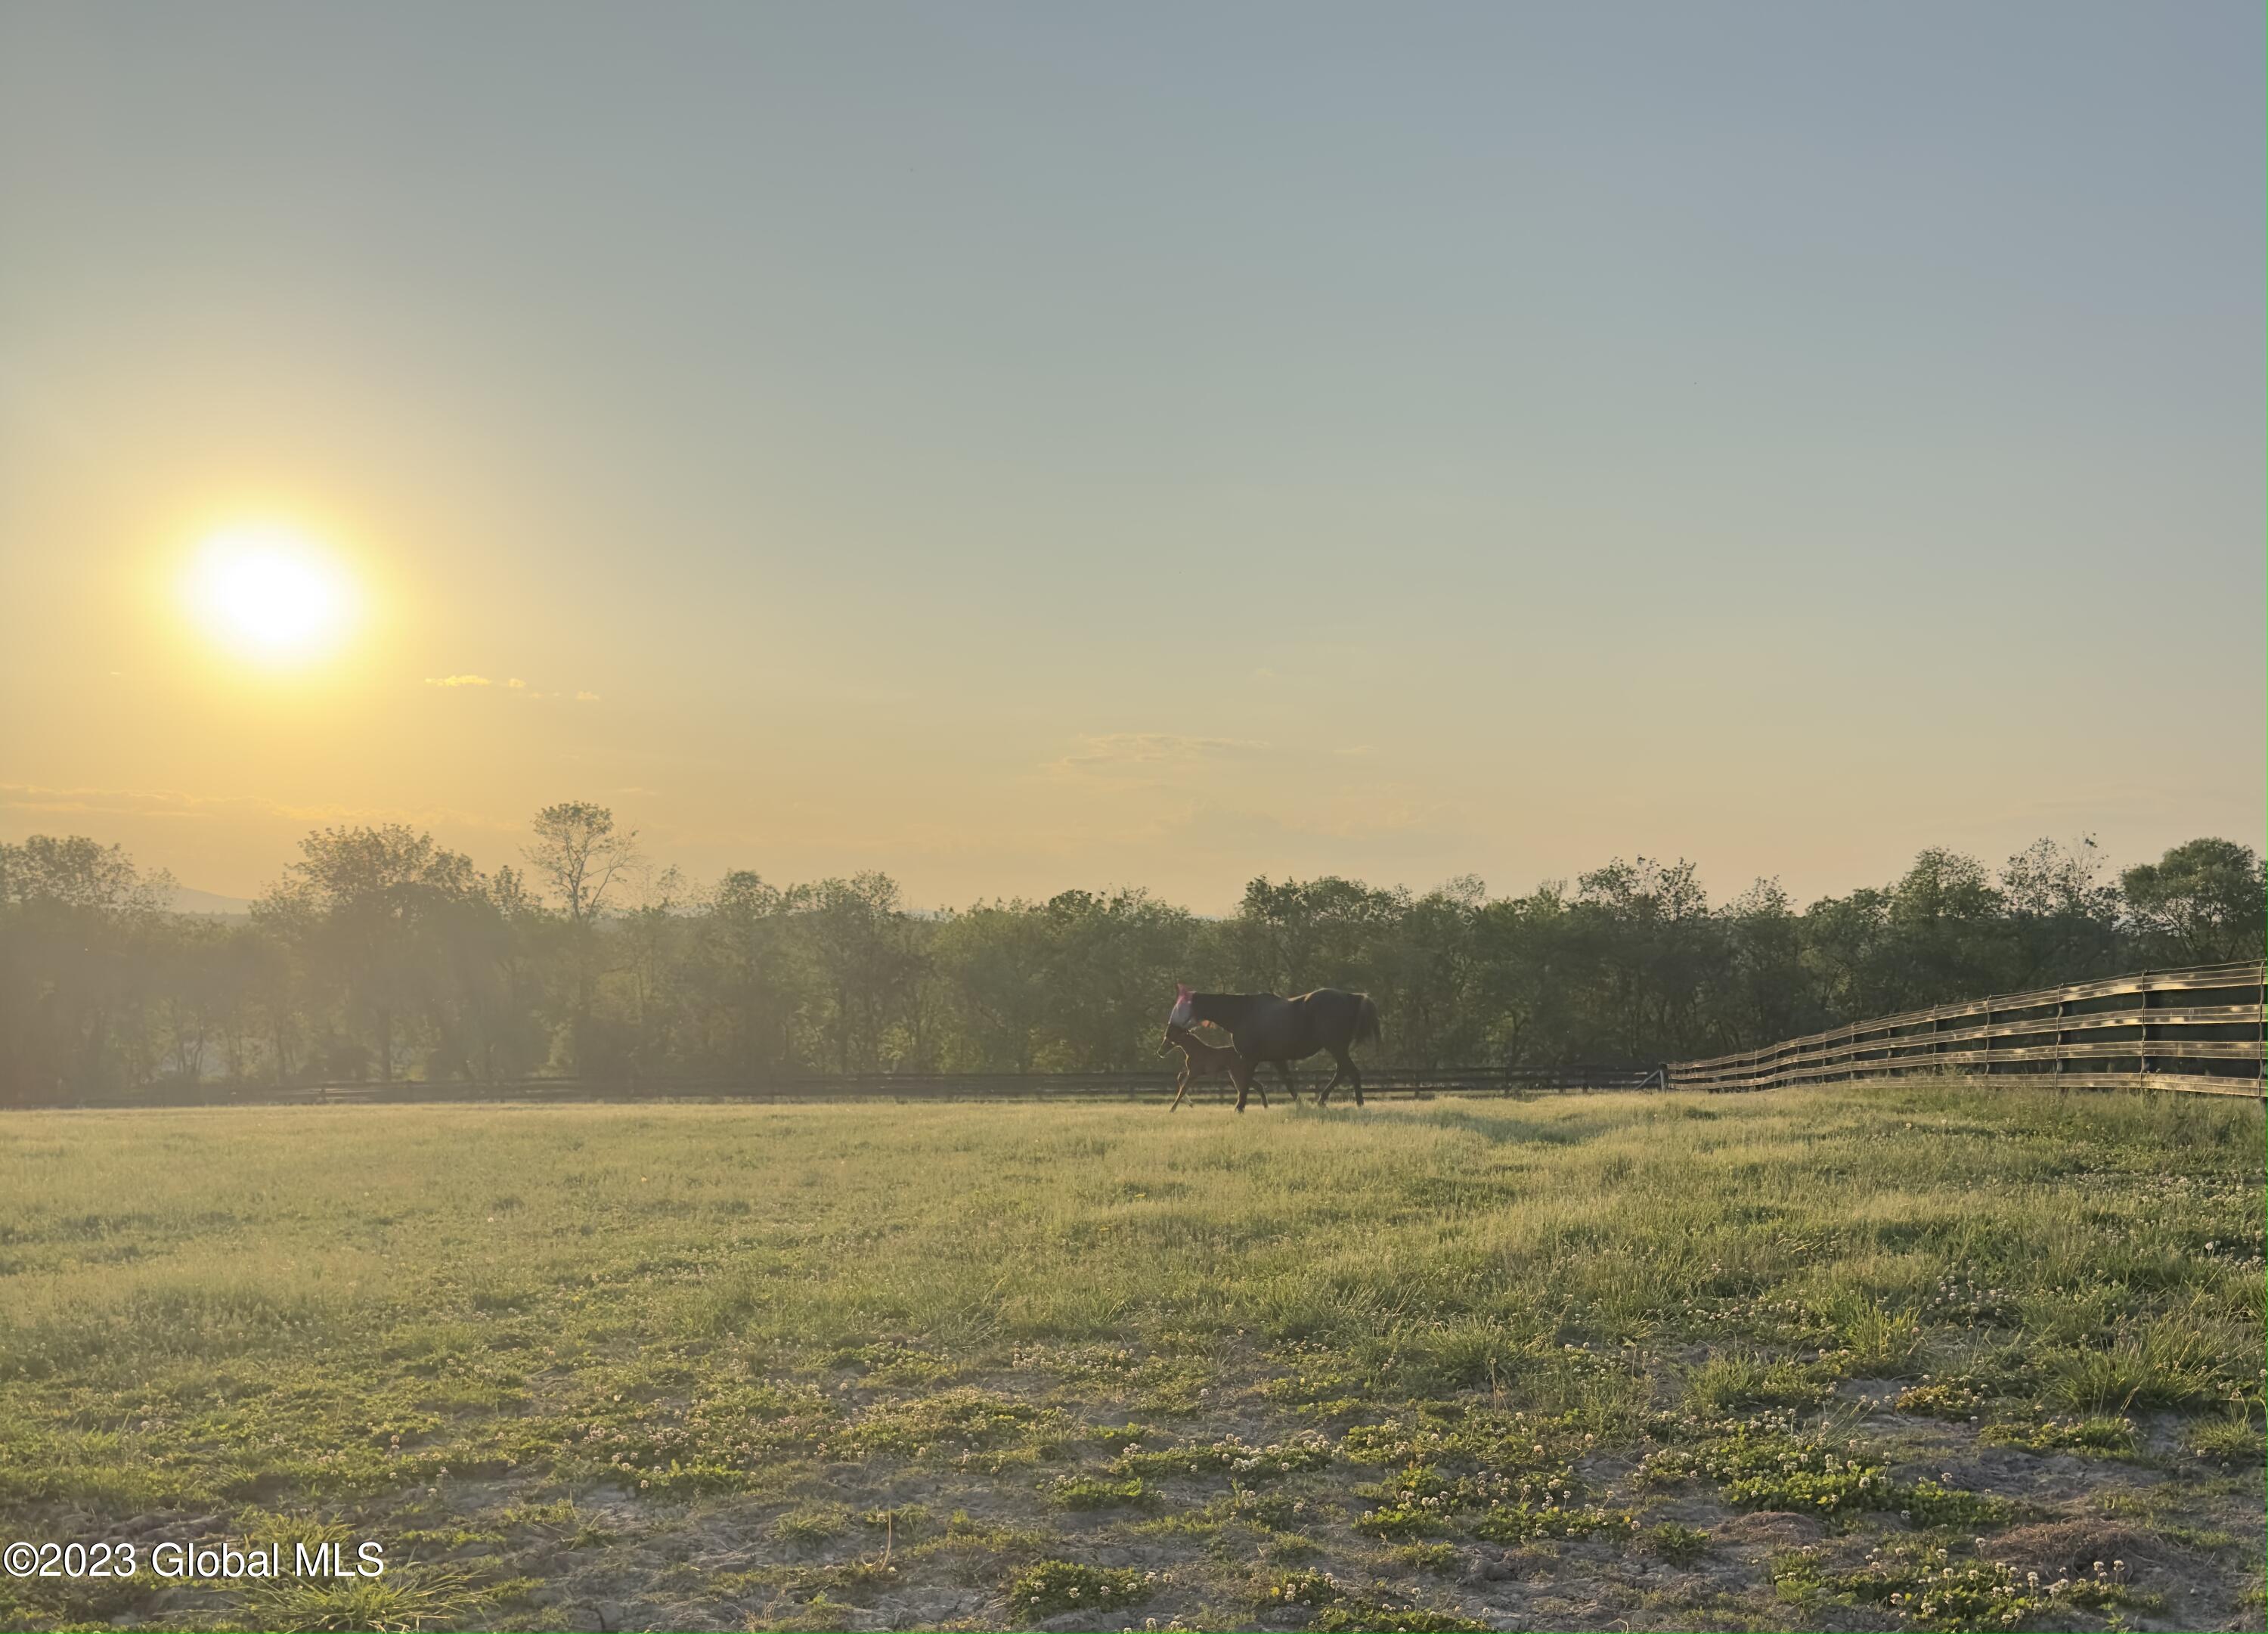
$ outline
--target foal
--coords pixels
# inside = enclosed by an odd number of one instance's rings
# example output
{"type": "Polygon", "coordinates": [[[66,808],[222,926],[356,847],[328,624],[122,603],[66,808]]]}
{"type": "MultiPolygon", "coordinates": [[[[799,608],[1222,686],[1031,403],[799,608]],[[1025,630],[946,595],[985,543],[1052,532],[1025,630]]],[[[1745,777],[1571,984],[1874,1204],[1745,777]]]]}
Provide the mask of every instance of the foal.
{"type": "Polygon", "coordinates": [[[1192,1080],[1225,1076],[1238,1091],[1240,1102],[1248,1086],[1259,1088],[1264,1108],[1268,1104],[1266,1093],[1233,1046],[1211,1044],[1186,1028],[1167,1023],[1160,1056],[1179,1050],[1184,1060],[1176,1079],[1176,1093],[1169,1110],[1178,1108],[1192,1080]]]}

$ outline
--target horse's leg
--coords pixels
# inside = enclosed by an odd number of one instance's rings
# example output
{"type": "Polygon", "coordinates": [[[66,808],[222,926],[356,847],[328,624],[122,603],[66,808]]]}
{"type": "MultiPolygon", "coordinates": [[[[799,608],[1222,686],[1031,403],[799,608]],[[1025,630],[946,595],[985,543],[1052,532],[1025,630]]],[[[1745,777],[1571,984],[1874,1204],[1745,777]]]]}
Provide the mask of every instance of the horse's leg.
{"type": "Polygon", "coordinates": [[[1259,1089],[1264,1109],[1269,1105],[1264,1086],[1261,1085],[1256,1072],[1251,1064],[1240,1062],[1233,1062],[1223,1065],[1222,1073],[1235,1088],[1239,1108],[1242,1109],[1250,1090],[1256,1087],[1259,1089]]]}
{"type": "Polygon", "coordinates": [[[1289,1062],[1279,1061],[1275,1064],[1286,1088],[1290,1093],[1293,1106],[1300,1104],[1300,1097],[1296,1079],[1291,1070],[1289,1062]]]}
{"type": "Polygon", "coordinates": [[[1350,1055],[1343,1049],[1334,1048],[1331,1052],[1336,1063],[1332,1083],[1336,1086],[1343,1074],[1351,1083],[1358,1107],[1364,1105],[1363,1094],[1359,1072],[1350,1055]]]}
{"type": "Polygon", "coordinates": [[[1177,1078],[1175,1088],[1176,1092],[1169,1110],[1178,1109],[1182,1102],[1190,1078],[1190,1071],[1186,1063],[1177,1078]]]}

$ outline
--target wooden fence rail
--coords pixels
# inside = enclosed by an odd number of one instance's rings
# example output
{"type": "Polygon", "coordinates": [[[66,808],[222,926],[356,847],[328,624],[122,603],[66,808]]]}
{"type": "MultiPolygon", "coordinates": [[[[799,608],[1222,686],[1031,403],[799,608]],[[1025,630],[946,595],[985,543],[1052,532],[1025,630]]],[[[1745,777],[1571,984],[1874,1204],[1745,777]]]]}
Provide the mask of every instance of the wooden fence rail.
{"type": "MultiPolygon", "coordinates": [[[[464,1096],[483,1099],[630,1099],[708,1098],[760,1101],[1030,1100],[1091,1100],[1171,1099],[1175,1077],[1172,1071],[1133,1071],[1052,1073],[898,1072],[812,1075],[756,1081],[672,1078],[633,1081],[539,1078],[501,1084],[327,1085],[259,1093],[260,1099],[330,1101],[464,1096]]],[[[1660,1075],[1657,1068],[1578,1065],[1571,1067],[1508,1067],[1373,1068],[1363,1072],[1366,1096],[1413,1098],[1443,1095],[1513,1096],[1638,1088],[1660,1075]]],[[[1296,1074],[1301,1091],[1312,1094],[1328,1081],[1328,1073],[1309,1071],[1296,1074]]],[[[1285,1093],[1270,1068],[1259,1082],[1274,1098],[1285,1093]]],[[[1192,1098],[1211,1098],[1214,1086],[1193,1088],[1192,1098]]],[[[1351,1102],[1351,1091],[1343,1084],[1333,1100],[1351,1102]]]]}
{"type": "MultiPolygon", "coordinates": [[[[207,1085],[165,1094],[164,1104],[333,1104],[471,1100],[490,1101],[721,1100],[759,1102],[1036,1100],[1085,1101],[1171,1099],[1174,1072],[1150,1071],[1049,1073],[899,1072],[797,1076],[769,1079],[539,1078],[516,1079],[323,1083],[285,1086],[207,1085]]],[[[1373,1067],[1364,1071],[1365,1094],[1371,1097],[1511,1096],[1636,1089],[1660,1084],[1660,1067],[1577,1064],[1567,1066],[1373,1067]]],[[[1310,1069],[1296,1074],[1302,1091],[1312,1093],[1328,1081],[1328,1071],[1310,1069]]],[[[1272,1098],[1285,1093],[1271,1067],[1261,1082],[1272,1098]]],[[[1216,1086],[1198,1086],[1190,1092],[1193,1101],[1212,1100],[1216,1086]]],[[[1332,1101],[1351,1103],[1351,1091],[1343,1085],[1332,1101]]],[[[130,1104],[152,1104],[154,1096],[130,1104]]]]}
{"type": "Polygon", "coordinates": [[[2263,1092],[2264,963],[2250,961],[2116,977],[1946,1005],[1859,1023],[1731,1055],[1668,1065],[1668,1086],[1719,1092],[1763,1089],[1803,1083],[1943,1073],[2011,1078],[2074,1088],[2139,1087],[2259,1098],[2263,1092]]]}

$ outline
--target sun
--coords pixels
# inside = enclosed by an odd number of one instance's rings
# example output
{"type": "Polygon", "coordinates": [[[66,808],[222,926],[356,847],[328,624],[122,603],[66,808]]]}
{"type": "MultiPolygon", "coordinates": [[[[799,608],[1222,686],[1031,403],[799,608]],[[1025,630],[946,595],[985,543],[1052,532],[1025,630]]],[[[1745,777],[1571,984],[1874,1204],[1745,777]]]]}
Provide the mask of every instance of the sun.
{"type": "Polygon", "coordinates": [[[298,531],[282,526],[232,526],[210,535],[198,548],[184,585],[188,605],[210,637],[242,656],[269,663],[297,663],[321,656],[335,648],[352,622],[356,604],[353,583],[329,552],[298,531]]]}

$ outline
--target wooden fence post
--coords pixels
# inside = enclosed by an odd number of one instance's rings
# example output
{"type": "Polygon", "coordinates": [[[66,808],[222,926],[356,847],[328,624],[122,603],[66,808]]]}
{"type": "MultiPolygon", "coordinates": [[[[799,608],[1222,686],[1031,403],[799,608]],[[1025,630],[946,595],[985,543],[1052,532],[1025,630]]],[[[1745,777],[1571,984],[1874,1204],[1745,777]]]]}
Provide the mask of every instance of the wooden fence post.
{"type": "Polygon", "coordinates": [[[2150,1012],[2155,1008],[2156,989],[2146,985],[2141,991],[2141,1012],[2143,1017],[2139,1048],[2140,1051],[2139,1064],[2140,1073],[2146,1075],[2152,1071],[2148,1046],[2153,1037],[2153,1027],[2147,1018],[2150,1012]]]}

